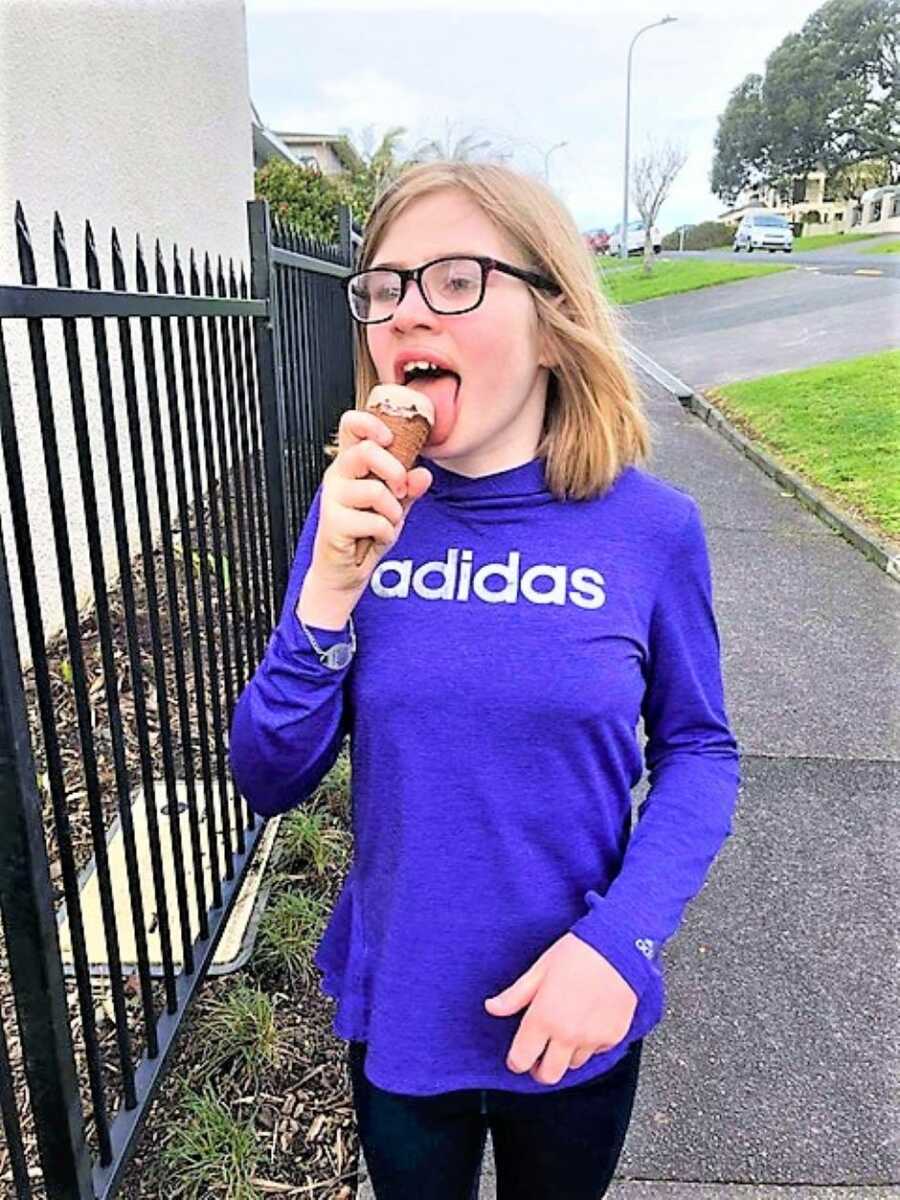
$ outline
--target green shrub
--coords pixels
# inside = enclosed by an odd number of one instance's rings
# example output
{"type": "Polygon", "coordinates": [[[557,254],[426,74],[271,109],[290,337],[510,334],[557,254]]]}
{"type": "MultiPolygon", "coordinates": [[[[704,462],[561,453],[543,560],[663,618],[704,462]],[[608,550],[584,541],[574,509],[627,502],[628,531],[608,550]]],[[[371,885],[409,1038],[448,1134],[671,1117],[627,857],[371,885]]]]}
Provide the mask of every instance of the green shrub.
{"type": "MultiPolygon", "coordinates": [[[[722,222],[707,221],[685,227],[683,249],[688,250],[701,250],[731,245],[734,234],[734,228],[722,222]]],[[[681,244],[680,228],[662,237],[662,246],[664,250],[678,250],[681,244]]]]}
{"type": "Polygon", "coordinates": [[[338,208],[342,201],[341,193],[327,176],[301,166],[278,159],[271,159],[255,172],[255,196],[268,200],[272,212],[289,223],[301,234],[328,244],[338,243],[339,238],[338,208]]]}

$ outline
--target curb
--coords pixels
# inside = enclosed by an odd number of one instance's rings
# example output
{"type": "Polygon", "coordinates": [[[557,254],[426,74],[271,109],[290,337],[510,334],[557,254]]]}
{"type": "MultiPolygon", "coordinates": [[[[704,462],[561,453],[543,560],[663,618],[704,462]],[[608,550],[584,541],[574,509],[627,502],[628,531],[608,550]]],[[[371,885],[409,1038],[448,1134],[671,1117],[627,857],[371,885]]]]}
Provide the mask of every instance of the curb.
{"type": "Polygon", "coordinates": [[[791,492],[804,506],[841,535],[896,582],[900,582],[900,557],[841,512],[837,510],[811,486],[781,465],[767,453],[756,446],[729,421],[709,400],[660,366],[642,352],[626,343],[626,350],[634,362],[678,399],[682,406],[713,428],[787,491],[791,492]]]}

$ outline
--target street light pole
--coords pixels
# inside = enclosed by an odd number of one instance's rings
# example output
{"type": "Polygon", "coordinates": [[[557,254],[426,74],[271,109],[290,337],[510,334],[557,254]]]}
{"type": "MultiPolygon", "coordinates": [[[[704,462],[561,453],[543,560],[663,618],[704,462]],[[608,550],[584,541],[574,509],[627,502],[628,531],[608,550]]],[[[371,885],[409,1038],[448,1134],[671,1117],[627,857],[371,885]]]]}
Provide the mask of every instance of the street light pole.
{"type": "Polygon", "coordinates": [[[549,182],[548,169],[548,162],[550,154],[557,149],[567,146],[568,142],[564,141],[553,146],[546,152],[545,157],[544,177],[545,182],[549,182]]]}
{"type": "Polygon", "coordinates": [[[625,161],[623,215],[620,237],[620,250],[619,255],[623,260],[628,258],[628,234],[629,157],[631,69],[633,47],[638,37],[649,29],[677,20],[677,18],[668,15],[661,20],[648,25],[637,31],[630,43],[627,60],[625,144],[625,161]]]}

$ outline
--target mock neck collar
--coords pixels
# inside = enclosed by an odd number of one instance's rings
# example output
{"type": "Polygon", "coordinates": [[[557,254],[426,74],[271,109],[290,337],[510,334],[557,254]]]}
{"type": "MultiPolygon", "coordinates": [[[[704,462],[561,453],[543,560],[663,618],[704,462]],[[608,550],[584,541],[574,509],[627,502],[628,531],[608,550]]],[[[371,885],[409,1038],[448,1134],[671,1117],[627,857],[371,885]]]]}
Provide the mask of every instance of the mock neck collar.
{"type": "Polygon", "coordinates": [[[420,461],[432,474],[433,482],[427,493],[443,499],[474,499],[505,496],[509,497],[536,494],[546,494],[549,489],[546,481],[544,458],[537,457],[521,465],[478,477],[469,477],[454,471],[427,457],[420,456],[420,461]]]}

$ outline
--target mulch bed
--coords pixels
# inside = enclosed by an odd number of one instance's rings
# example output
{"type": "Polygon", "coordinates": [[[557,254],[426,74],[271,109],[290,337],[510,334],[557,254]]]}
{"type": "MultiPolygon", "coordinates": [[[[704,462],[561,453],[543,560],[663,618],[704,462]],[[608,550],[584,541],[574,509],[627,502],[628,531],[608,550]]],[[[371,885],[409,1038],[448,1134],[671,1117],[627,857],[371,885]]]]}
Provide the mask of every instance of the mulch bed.
{"type": "MultiPolygon", "coordinates": [[[[358,1149],[344,1041],[331,1032],[334,1001],[321,991],[319,971],[311,964],[299,976],[269,963],[263,971],[252,959],[240,973],[205,978],[182,1025],[118,1194],[127,1200],[178,1195],[178,1180],[166,1174],[162,1159],[164,1144],[184,1123],[184,1083],[200,1091],[209,1082],[235,1117],[252,1120],[267,1163],[248,1194],[310,1196],[344,1200],[356,1194],[358,1149]],[[203,1062],[207,1043],[202,1035],[205,1008],[240,980],[263,988],[276,1004],[278,1027],[289,1050],[277,1070],[272,1070],[250,1096],[225,1066],[212,1075],[203,1062]]],[[[84,758],[66,636],[63,632],[45,646],[61,765],[62,792],[74,868],[79,873],[95,854],[84,758]]],[[[89,1152],[95,1161],[98,1154],[82,1027],[87,1018],[96,1028],[107,1112],[114,1113],[120,1102],[120,1067],[113,1011],[104,979],[92,978],[93,1012],[82,1012],[74,978],[66,977],[73,1043],[89,1152]]],[[[85,670],[84,699],[89,708],[103,829],[107,831],[119,812],[107,691],[96,607],[80,612],[80,644],[85,670]]],[[[202,688],[196,687],[190,646],[185,563],[176,555],[176,627],[181,630],[198,807],[203,806],[197,708],[198,692],[206,698],[211,766],[217,763],[199,566],[194,567],[204,675],[202,688]]],[[[107,594],[128,791],[142,787],[140,752],[123,595],[118,584],[107,594]]],[[[0,1008],[9,1046],[12,1077],[34,1196],[44,1197],[4,941],[0,935],[0,1008]]],[[[164,779],[158,696],[154,672],[144,566],[138,553],[131,570],[149,745],[154,779],[164,779]]],[[[23,678],[54,902],[63,903],[62,869],[33,664],[23,678]]],[[[184,779],[171,618],[162,548],[155,546],[153,567],[160,613],[161,639],[176,778],[184,779]]],[[[320,874],[310,863],[289,863],[290,882],[273,877],[270,904],[282,886],[319,898],[327,918],[342,887],[346,858],[320,874]]],[[[327,789],[327,780],[309,803],[324,812],[337,837],[350,841],[349,802],[344,790],[327,789]]],[[[141,992],[135,975],[125,985],[131,1062],[136,1066],[145,1049],[141,992]]],[[[213,648],[219,667],[223,722],[227,713],[222,670],[217,587],[210,571],[213,648]]],[[[0,1194],[12,1196],[12,1174],[6,1141],[0,1140],[0,1194]]],[[[153,1012],[156,1019],[164,1009],[163,980],[152,978],[153,1012]]],[[[200,1197],[233,1197],[226,1181],[213,1180],[200,1197]]],[[[180,945],[174,896],[168,899],[174,944],[180,945]]],[[[208,507],[205,522],[209,553],[213,547],[208,507]]],[[[235,629],[226,594],[226,629],[235,629]]],[[[271,856],[277,860],[285,816],[271,856]]],[[[197,551],[196,525],[191,519],[191,546],[197,551]]],[[[153,896],[144,896],[145,909],[151,910],[153,896]]],[[[224,529],[223,512],[216,513],[219,529],[224,529]]]]}

